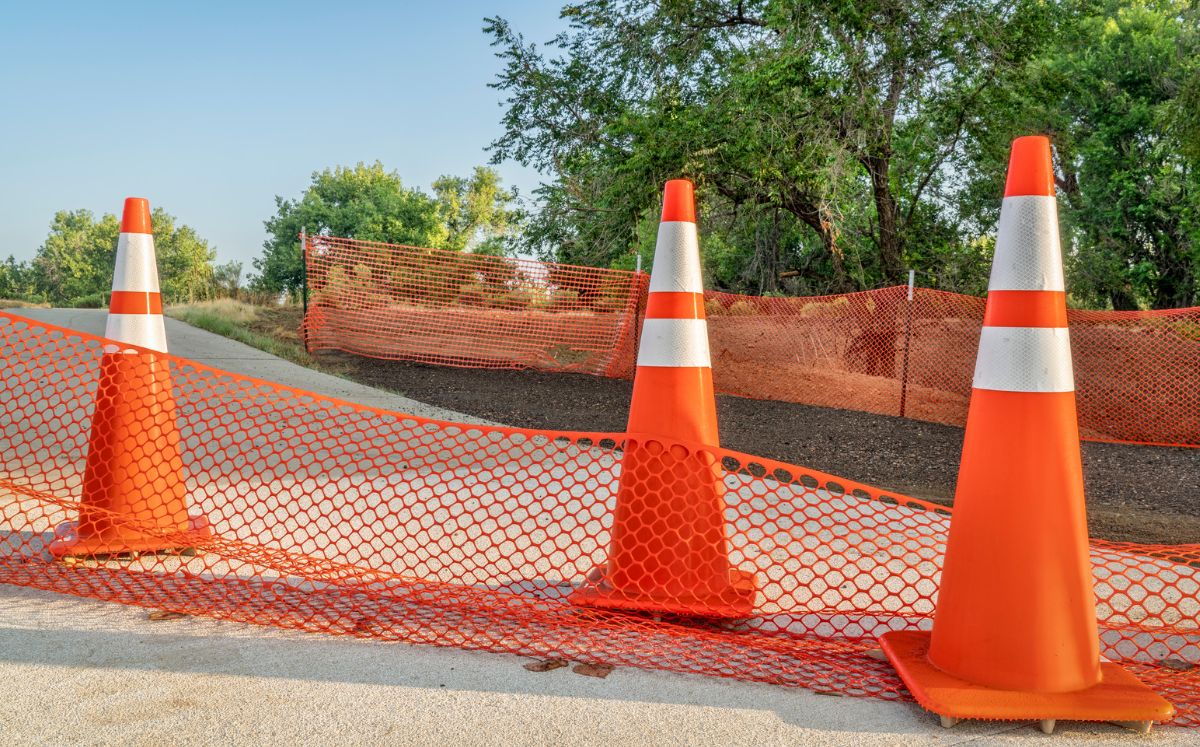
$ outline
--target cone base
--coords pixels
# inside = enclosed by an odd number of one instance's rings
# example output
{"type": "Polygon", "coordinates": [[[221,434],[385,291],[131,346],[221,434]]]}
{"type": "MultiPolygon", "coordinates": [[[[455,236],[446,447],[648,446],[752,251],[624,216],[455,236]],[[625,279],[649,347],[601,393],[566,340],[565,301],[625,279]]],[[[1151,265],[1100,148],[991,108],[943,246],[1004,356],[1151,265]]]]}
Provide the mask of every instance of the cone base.
{"type": "Polygon", "coordinates": [[[939,670],[927,660],[931,633],[923,631],[897,631],[884,634],[878,641],[908,689],[922,707],[946,719],[1115,721],[1122,722],[1168,721],[1174,714],[1174,708],[1133,675],[1115,663],[1101,662],[1101,683],[1083,690],[1061,693],[1046,693],[998,690],[970,683],[939,670]]]}
{"type": "Polygon", "coordinates": [[[74,531],[74,521],[55,529],[56,538],[47,548],[54,558],[111,557],[140,553],[165,553],[182,554],[202,546],[212,539],[213,534],[206,517],[196,515],[189,517],[189,530],[183,533],[173,533],[167,536],[134,532],[112,536],[78,537],[74,531]]]}
{"type": "Polygon", "coordinates": [[[729,586],[720,592],[699,594],[683,591],[656,590],[648,592],[640,590],[625,591],[614,588],[605,578],[606,570],[601,568],[589,576],[588,582],[570,595],[569,602],[579,606],[630,612],[641,612],[713,619],[745,619],[753,616],[756,591],[755,574],[736,569],[729,570],[729,586]]]}

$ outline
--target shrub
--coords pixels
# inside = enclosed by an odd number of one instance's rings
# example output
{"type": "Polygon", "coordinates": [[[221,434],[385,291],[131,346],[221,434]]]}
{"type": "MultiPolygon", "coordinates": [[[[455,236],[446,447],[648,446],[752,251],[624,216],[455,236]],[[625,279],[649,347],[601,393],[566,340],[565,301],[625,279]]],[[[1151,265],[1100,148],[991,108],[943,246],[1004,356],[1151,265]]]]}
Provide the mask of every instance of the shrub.
{"type": "Polygon", "coordinates": [[[757,311],[753,304],[745,300],[739,300],[731,304],[728,310],[728,314],[732,316],[752,316],[757,314],[757,311]]]}
{"type": "Polygon", "coordinates": [[[529,291],[524,288],[515,288],[507,290],[495,290],[492,292],[491,305],[495,308],[500,308],[508,310],[524,310],[530,307],[531,303],[531,297],[529,291]]]}
{"type": "Polygon", "coordinates": [[[486,307],[488,295],[484,286],[478,282],[465,283],[459,287],[454,299],[455,305],[470,307],[486,307]]]}
{"type": "Polygon", "coordinates": [[[630,280],[626,277],[613,277],[602,280],[591,300],[591,307],[598,312],[613,312],[623,310],[629,302],[631,293],[630,280]]]}
{"type": "Polygon", "coordinates": [[[577,290],[560,288],[552,291],[550,308],[555,311],[566,311],[577,310],[579,307],[579,294],[577,290]]]}
{"type": "Polygon", "coordinates": [[[838,296],[829,301],[814,301],[807,299],[796,299],[801,317],[806,318],[825,315],[832,317],[844,316],[850,309],[850,300],[843,296],[838,296]]]}
{"type": "Polygon", "coordinates": [[[70,308],[86,308],[95,309],[107,307],[109,293],[103,292],[99,292],[72,299],[69,303],[70,308]]]}
{"type": "Polygon", "coordinates": [[[391,296],[384,292],[373,283],[370,267],[364,264],[356,264],[348,273],[345,267],[337,266],[330,268],[324,284],[311,295],[310,300],[314,305],[348,310],[377,308],[391,306],[394,302],[391,296]]]}

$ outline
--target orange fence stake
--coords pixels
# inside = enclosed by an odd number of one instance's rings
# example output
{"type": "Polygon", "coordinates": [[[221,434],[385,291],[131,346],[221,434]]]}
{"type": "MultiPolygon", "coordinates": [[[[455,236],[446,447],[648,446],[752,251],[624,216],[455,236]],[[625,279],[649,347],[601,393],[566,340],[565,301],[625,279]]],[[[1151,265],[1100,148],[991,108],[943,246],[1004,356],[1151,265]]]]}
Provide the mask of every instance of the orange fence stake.
{"type": "Polygon", "coordinates": [[[743,618],[752,614],[755,591],[753,575],[730,567],[726,530],[723,471],[715,450],[719,444],[692,185],[688,180],[667,181],[634,383],[609,558],[571,598],[574,603],[587,606],[717,618],[743,618]],[[713,451],[660,443],[658,437],[713,447],[713,451]]]}
{"type": "MultiPolygon", "coordinates": [[[[190,549],[212,535],[205,516],[189,517],[170,372],[167,361],[154,353],[108,345],[103,354],[95,400],[78,520],[58,526],[49,549],[55,557],[117,554],[190,549]]],[[[165,353],[166,340],[148,201],[129,197],[125,203],[105,336],[111,340],[165,353]]]]}
{"type": "Polygon", "coordinates": [[[948,727],[961,718],[1041,720],[1043,731],[1052,731],[1058,719],[1136,722],[1143,727],[1172,717],[1173,707],[1117,664],[1101,662],[1087,528],[1071,355],[1049,140],[1041,136],[1017,138],[1013,145],[968,416],[955,501],[932,633],[907,631],[883,634],[880,643],[919,704],[941,716],[948,727]]]}

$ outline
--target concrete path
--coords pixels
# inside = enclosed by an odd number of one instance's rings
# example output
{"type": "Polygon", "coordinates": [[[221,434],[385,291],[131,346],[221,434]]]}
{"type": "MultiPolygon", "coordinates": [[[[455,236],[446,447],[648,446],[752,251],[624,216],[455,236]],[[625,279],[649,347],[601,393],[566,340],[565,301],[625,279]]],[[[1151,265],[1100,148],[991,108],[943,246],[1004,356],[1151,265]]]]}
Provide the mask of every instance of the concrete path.
{"type": "MultiPolygon", "coordinates": [[[[143,609],[0,585],[0,742],[17,745],[235,745],[589,745],[940,745],[1049,743],[1031,723],[970,722],[946,731],[914,705],[818,695],[810,691],[695,676],[618,668],[605,679],[582,676],[566,669],[534,674],[521,668],[525,660],[510,656],[340,638],[199,619],[152,622],[143,609]]],[[[1053,738],[1054,743],[1195,745],[1195,731],[1157,728],[1147,740],[1110,725],[1065,724],[1053,738]]]]}
{"type": "MultiPolygon", "coordinates": [[[[721,679],[619,668],[603,680],[563,670],[529,673],[518,657],[308,634],[198,618],[161,622],[148,621],[147,610],[0,584],[0,744],[93,745],[273,744],[518,745],[869,745],[1058,743],[1188,745],[1200,742],[1200,731],[1158,727],[1147,739],[1106,724],[1063,723],[1053,738],[1044,737],[1032,723],[969,722],[947,731],[914,704],[820,695],[810,691],[721,679]]],[[[168,319],[168,339],[174,353],[225,369],[382,407],[411,411],[424,405],[295,366],[239,344],[168,319]]],[[[85,331],[99,331],[103,323],[103,311],[33,310],[28,315],[85,331]]]]}
{"type": "MultiPolygon", "coordinates": [[[[436,419],[478,423],[489,422],[478,418],[425,404],[393,393],[361,385],[351,381],[303,367],[244,344],[209,332],[168,317],[165,321],[169,353],[229,372],[262,379],[360,404],[436,419]]],[[[3,311],[94,335],[103,335],[107,311],[92,309],[60,309],[22,308],[3,311]]]]}

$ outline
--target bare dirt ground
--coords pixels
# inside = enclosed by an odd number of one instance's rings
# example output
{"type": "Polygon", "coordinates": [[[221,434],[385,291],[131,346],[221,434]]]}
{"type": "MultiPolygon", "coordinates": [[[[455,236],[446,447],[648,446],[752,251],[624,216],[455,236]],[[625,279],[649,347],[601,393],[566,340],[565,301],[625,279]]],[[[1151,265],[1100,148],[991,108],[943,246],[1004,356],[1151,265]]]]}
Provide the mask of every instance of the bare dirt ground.
{"type": "MultiPolygon", "coordinates": [[[[861,412],[721,395],[716,399],[723,447],[803,466],[948,505],[952,502],[962,438],[962,428],[861,412]]],[[[416,400],[513,426],[564,430],[619,431],[625,427],[632,382],[577,374],[455,368],[364,358],[338,352],[315,355],[320,364],[365,385],[395,391],[416,400]]],[[[1200,543],[1200,450],[1084,442],[1082,448],[1091,535],[1111,540],[1166,544],[1200,543]]],[[[252,326],[260,333],[296,340],[299,310],[281,309],[261,316],[252,326]]]]}

